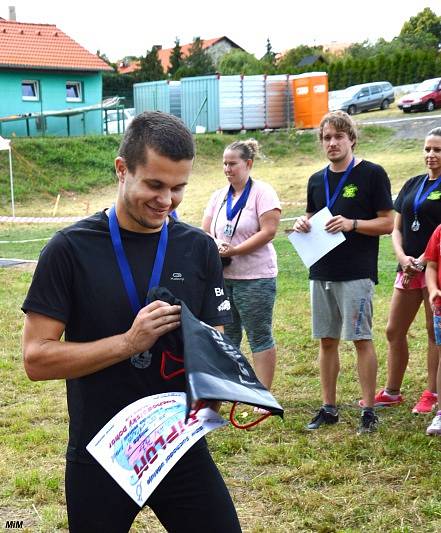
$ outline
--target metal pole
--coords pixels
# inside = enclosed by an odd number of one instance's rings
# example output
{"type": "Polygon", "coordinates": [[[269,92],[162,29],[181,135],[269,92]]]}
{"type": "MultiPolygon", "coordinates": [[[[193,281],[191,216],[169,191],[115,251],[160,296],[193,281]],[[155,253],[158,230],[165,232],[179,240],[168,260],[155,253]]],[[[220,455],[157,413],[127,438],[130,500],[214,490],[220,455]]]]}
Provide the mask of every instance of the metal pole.
{"type": "Polygon", "coordinates": [[[11,198],[12,212],[12,216],[15,217],[15,212],[14,193],[13,179],[12,166],[12,158],[11,147],[9,147],[9,158],[10,176],[10,180],[11,198]]]}
{"type": "Polygon", "coordinates": [[[41,83],[39,88],[40,90],[40,111],[41,121],[42,135],[44,138],[45,134],[45,118],[43,114],[43,97],[41,83]]]}
{"type": "MultiPolygon", "coordinates": [[[[190,127],[190,130],[193,131],[193,129],[199,116],[202,111],[204,106],[207,102],[208,98],[208,96],[206,95],[199,109],[193,122],[190,127]]],[[[208,122],[207,124],[207,130],[208,128],[208,122]]]]}

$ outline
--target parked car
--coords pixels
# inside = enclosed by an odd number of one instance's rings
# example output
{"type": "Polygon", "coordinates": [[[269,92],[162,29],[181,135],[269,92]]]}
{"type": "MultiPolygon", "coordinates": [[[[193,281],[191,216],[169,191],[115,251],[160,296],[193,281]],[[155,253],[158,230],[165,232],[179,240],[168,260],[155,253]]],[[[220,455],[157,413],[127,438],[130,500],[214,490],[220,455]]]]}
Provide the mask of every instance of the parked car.
{"type": "Polygon", "coordinates": [[[329,107],[331,111],[342,110],[351,115],[362,111],[366,111],[378,108],[381,109],[386,109],[395,101],[394,89],[391,83],[384,81],[382,82],[375,82],[362,84],[351,86],[342,91],[339,91],[329,102],[329,107]]]}
{"type": "Polygon", "coordinates": [[[123,109],[111,109],[103,111],[103,132],[111,134],[119,133],[123,133],[127,127],[133,119],[135,115],[135,108],[125,108],[123,109]],[[107,124],[107,130],[106,127],[106,122],[107,124]]]}
{"type": "Polygon", "coordinates": [[[399,109],[403,109],[403,112],[408,113],[414,110],[421,110],[432,111],[436,108],[441,106],[441,78],[435,78],[426,80],[420,83],[413,92],[405,95],[400,99],[397,105],[399,109]]]}

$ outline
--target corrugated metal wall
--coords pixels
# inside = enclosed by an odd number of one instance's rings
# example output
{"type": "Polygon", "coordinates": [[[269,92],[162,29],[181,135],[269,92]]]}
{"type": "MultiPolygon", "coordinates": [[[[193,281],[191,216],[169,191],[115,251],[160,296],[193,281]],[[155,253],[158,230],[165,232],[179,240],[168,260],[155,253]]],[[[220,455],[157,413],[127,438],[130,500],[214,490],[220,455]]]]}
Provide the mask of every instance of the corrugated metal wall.
{"type": "Polygon", "coordinates": [[[169,84],[170,111],[170,113],[180,118],[181,116],[181,85],[180,81],[170,81],[169,84]]]}
{"type": "Polygon", "coordinates": [[[161,80],[161,81],[137,83],[133,85],[135,112],[138,114],[144,111],[153,111],[157,110],[170,113],[181,118],[181,81],[175,81],[161,80]]]}
{"type": "Polygon", "coordinates": [[[170,113],[170,93],[168,81],[164,80],[162,81],[148,82],[138,83],[133,85],[135,113],[138,114],[144,111],[156,111],[156,110],[170,113]]]}
{"type": "Polygon", "coordinates": [[[241,130],[243,126],[242,93],[242,76],[238,75],[233,76],[220,76],[219,81],[219,128],[222,130],[241,130]]]}
{"type": "Polygon", "coordinates": [[[288,75],[272,75],[266,77],[266,127],[271,129],[276,128],[287,128],[292,122],[292,99],[288,75]]]}
{"type": "Polygon", "coordinates": [[[181,81],[181,91],[182,119],[192,132],[213,132],[219,130],[219,79],[218,75],[189,78],[183,78],[181,81]]]}
{"type": "Polygon", "coordinates": [[[242,95],[243,117],[243,123],[244,129],[264,129],[266,125],[265,86],[265,75],[254,75],[252,76],[244,76],[242,80],[242,95]]]}
{"type": "Polygon", "coordinates": [[[209,132],[247,129],[282,128],[290,127],[294,120],[293,76],[286,75],[224,76],[213,75],[189,78],[184,78],[180,81],[170,81],[148,82],[134,85],[134,96],[136,113],[147,110],[159,110],[171,113],[180,117],[192,132],[209,132]]]}

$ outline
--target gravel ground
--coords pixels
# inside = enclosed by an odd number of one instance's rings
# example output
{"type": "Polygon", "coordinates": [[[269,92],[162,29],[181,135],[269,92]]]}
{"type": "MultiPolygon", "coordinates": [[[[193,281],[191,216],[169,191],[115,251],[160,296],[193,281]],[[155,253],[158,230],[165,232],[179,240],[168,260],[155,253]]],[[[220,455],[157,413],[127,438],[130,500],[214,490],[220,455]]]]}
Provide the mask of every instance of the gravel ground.
{"type": "Polygon", "coordinates": [[[378,120],[372,121],[364,119],[365,120],[357,120],[358,124],[373,124],[385,126],[395,130],[395,137],[399,139],[424,139],[427,134],[427,132],[436,127],[441,127],[441,114],[437,115],[431,115],[430,117],[426,117],[422,114],[418,114],[416,117],[410,117],[406,116],[400,119],[378,120]]]}

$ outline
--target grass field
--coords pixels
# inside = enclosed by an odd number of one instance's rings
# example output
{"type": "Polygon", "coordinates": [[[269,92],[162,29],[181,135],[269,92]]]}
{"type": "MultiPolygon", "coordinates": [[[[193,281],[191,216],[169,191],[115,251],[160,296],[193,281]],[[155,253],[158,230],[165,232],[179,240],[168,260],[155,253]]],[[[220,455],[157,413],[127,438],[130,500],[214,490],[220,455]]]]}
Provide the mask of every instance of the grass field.
{"type": "MultiPolygon", "coordinates": [[[[280,269],[275,317],[275,333],[278,349],[278,364],[273,392],[285,409],[285,420],[269,419],[252,431],[241,431],[228,427],[208,435],[210,447],[232,493],[244,532],[435,532],[441,530],[441,481],[439,466],[441,439],[426,438],[425,429],[431,417],[411,415],[411,407],[425,386],[425,341],[423,316],[419,315],[409,334],[411,359],[404,383],[405,405],[380,412],[381,424],[377,434],[360,437],[356,435],[359,413],[357,402],[360,393],[356,374],[354,350],[349,343],[342,343],[338,401],[341,407],[341,424],[312,433],[307,432],[303,427],[320,403],[316,342],[311,340],[307,273],[281,229],[275,241],[280,269]]],[[[63,471],[67,429],[64,382],[59,381],[31,383],[22,370],[20,340],[23,318],[20,308],[32,275],[27,268],[0,269],[0,529],[9,520],[24,520],[24,531],[35,532],[68,531],[64,502],[63,471]]],[[[268,157],[257,164],[254,175],[274,184],[284,202],[284,217],[303,212],[307,176],[324,163],[313,138],[291,134],[291,140],[266,138],[268,157]]],[[[412,141],[396,143],[384,129],[373,128],[364,130],[359,152],[367,158],[383,164],[391,177],[395,193],[407,177],[423,171],[420,144],[412,141]]],[[[198,224],[210,192],[223,181],[217,156],[226,136],[208,136],[202,143],[214,145],[201,153],[186,198],[178,213],[186,220],[198,224]]],[[[384,384],[386,347],[384,335],[395,265],[390,237],[381,238],[380,279],[375,298],[375,337],[379,360],[379,384],[384,384]]],[[[64,197],[60,210],[63,214],[76,215],[107,206],[114,196],[114,187],[100,183],[98,188],[64,197]]],[[[0,241],[25,240],[49,237],[58,226],[1,224],[0,241]]],[[[24,243],[0,243],[0,257],[36,258],[45,241],[24,243]]],[[[34,199],[24,195],[18,207],[19,212],[37,214],[52,210],[54,196],[38,194],[34,199]]],[[[131,530],[135,532],[159,532],[163,530],[150,511],[143,511],[131,530]]]]}

